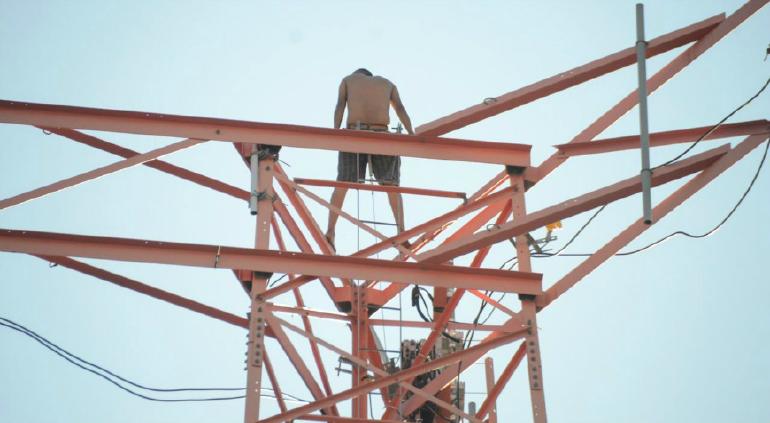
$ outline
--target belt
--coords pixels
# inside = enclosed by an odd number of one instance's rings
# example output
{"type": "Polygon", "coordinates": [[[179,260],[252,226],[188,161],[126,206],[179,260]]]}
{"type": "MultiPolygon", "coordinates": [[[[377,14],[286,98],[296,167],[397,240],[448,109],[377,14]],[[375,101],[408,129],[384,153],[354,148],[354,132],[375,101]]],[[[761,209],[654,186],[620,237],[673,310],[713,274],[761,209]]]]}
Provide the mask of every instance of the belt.
{"type": "Polygon", "coordinates": [[[363,123],[351,124],[347,124],[347,129],[367,130],[372,131],[388,131],[388,125],[363,123]]]}

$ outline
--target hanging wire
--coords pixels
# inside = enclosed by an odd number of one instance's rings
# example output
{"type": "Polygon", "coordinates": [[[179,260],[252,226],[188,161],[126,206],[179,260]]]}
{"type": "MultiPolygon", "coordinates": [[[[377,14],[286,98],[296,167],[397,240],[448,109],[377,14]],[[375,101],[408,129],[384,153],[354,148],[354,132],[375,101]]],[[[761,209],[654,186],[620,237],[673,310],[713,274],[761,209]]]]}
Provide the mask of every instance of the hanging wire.
{"type": "Polygon", "coordinates": [[[700,142],[717,129],[732,116],[749,104],[755,99],[767,88],[770,83],[770,78],[768,78],[760,89],[751,97],[727,115],[703,134],[680,154],[664,163],[653,168],[653,170],[670,165],[682,158],[688,153],[700,142]]]}
{"type": "MultiPolygon", "coordinates": [[[[167,399],[151,397],[135,391],[120,384],[119,381],[143,390],[158,392],[183,392],[196,391],[200,392],[223,391],[242,391],[246,388],[156,388],[143,385],[115,373],[66,350],[46,338],[18,323],[0,316],[0,325],[21,333],[33,339],[52,352],[79,368],[103,378],[125,392],[146,400],[160,402],[194,402],[231,400],[245,398],[245,395],[207,398],[183,398],[167,399]]],[[[289,394],[283,393],[296,402],[310,402],[289,394]]],[[[273,395],[259,394],[264,397],[277,398],[273,395]]],[[[262,388],[267,390],[271,388],[262,388]]]]}

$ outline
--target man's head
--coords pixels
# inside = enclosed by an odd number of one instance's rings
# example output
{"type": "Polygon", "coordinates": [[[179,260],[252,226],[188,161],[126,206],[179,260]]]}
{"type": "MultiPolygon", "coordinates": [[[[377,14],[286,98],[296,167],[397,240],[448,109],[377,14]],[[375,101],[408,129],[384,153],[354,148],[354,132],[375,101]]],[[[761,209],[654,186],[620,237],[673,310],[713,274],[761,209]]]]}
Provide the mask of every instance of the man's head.
{"type": "Polygon", "coordinates": [[[355,73],[359,73],[368,76],[373,76],[373,74],[368,70],[364,68],[360,68],[353,72],[355,73]]]}

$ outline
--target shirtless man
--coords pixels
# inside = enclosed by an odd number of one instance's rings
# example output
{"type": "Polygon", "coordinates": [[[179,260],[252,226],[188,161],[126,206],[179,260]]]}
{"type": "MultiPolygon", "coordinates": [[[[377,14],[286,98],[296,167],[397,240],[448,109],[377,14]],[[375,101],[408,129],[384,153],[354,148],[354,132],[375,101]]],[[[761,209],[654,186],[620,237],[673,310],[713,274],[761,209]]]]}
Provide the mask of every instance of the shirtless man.
{"type": "MultiPolygon", "coordinates": [[[[389,123],[389,106],[393,107],[397,115],[409,134],[414,134],[410,119],[402,103],[395,85],[385,78],[372,75],[371,71],[361,68],[344,78],[340,84],[338,99],[334,116],[334,128],[341,128],[344,111],[347,104],[347,129],[354,129],[387,132],[389,123]]],[[[337,181],[360,182],[365,179],[367,163],[371,163],[372,172],[380,185],[400,185],[400,157],[396,156],[374,155],[339,152],[337,181]]],[[[400,193],[387,193],[399,234],[404,230],[404,222],[403,203],[400,193]]],[[[335,227],[339,215],[329,212],[326,236],[329,242],[334,246],[335,238],[335,227]]],[[[347,191],[347,188],[335,188],[330,201],[332,205],[341,208],[347,191]]]]}

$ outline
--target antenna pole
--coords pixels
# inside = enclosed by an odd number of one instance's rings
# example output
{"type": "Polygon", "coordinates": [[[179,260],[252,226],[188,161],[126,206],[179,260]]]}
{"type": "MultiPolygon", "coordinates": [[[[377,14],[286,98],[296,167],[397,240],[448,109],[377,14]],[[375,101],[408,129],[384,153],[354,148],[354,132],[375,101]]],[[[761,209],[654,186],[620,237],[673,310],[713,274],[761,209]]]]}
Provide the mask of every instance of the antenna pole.
{"type": "Polygon", "coordinates": [[[650,168],[648,114],[647,101],[648,94],[647,89],[646,64],[646,44],[644,30],[644,11],[643,4],[639,3],[636,6],[636,32],[637,36],[636,47],[639,86],[638,90],[640,118],[640,134],[642,167],[641,174],[644,224],[652,224],[651,195],[651,183],[652,171],[650,168]]]}

